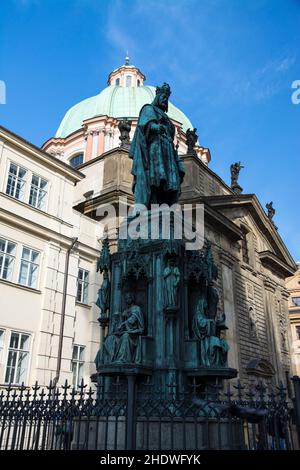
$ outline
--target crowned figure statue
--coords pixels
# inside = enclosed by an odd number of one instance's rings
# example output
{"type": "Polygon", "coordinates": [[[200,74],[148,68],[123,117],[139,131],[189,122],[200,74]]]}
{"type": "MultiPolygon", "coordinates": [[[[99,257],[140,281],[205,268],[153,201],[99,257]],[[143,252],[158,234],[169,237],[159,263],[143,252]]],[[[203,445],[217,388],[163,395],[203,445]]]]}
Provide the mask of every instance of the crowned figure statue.
{"type": "Polygon", "coordinates": [[[156,96],[152,103],[144,105],[141,110],[139,116],[137,126],[130,149],[129,155],[133,160],[132,173],[134,178],[133,185],[133,191],[136,204],[142,204],[149,208],[152,203],[157,204],[165,203],[170,205],[177,202],[180,195],[180,188],[185,173],[183,165],[174,146],[175,128],[167,114],[168,108],[168,100],[171,93],[169,85],[165,83],[160,87],[156,87],[156,96]]]}

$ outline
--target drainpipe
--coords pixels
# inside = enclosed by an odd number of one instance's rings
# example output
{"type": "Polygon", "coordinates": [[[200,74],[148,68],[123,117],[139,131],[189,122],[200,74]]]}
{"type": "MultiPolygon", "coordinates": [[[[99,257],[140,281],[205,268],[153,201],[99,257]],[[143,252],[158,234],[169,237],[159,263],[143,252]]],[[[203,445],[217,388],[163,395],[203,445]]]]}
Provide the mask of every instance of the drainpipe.
{"type": "Polygon", "coordinates": [[[72,250],[78,239],[77,237],[72,239],[72,242],[66,253],[65,265],[64,278],[63,291],[63,295],[61,313],[60,331],[59,336],[58,356],[57,359],[56,375],[53,381],[53,386],[56,387],[60,376],[61,368],[62,351],[63,343],[63,338],[65,318],[66,301],[67,293],[68,278],[69,270],[69,262],[70,254],[72,250]]]}

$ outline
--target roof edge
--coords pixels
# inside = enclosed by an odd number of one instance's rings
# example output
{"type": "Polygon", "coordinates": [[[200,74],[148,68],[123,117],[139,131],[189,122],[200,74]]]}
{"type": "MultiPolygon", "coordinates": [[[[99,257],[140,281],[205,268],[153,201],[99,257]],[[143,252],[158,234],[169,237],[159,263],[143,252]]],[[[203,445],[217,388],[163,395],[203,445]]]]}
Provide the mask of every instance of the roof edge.
{"type": "Polygon", "coordinates": [[[0,138],[3,138],[5,142],[10,142],[11,144],[24,149],[32,155],[47,162],[49,164],[57,168],[75,182],[82,180],[85,176],[84,174],[68,165],[68,164],[51,155],[42,149],[33,144],[17,134],[8,129],[3,126],[0,126],[0,138]]]}

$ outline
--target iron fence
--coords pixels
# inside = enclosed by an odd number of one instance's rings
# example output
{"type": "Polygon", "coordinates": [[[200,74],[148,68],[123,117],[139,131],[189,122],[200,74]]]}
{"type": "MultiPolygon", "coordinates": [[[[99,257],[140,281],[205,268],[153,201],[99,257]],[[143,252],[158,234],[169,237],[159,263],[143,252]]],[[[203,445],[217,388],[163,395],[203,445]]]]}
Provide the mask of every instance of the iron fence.
{"type": "Polygon", "coordinates": [[[0,449],[40,450],[51,449],[86,449],[109,450],[134,449],[150,450],[175,449],[185,450],[220,449],[295,449],[298,445],[296,403],[288,399],[283,384],[267,389],[262,385],[253,390],[243,387],[240,382],[229,384],[226,388],[216,387],[203,390],[200,385],[192,384],[188,390],[182,391],[172,384],[163,390],[150,383],[134,384],[134,390],[118,379],[113,383],[88,387],[82,383],[77,389],[66,384],[57,389],[50,383],[48,387],[41,387],[37,384],[30,388],[22,386],[18,388],[9,386],[0,392],[0,449]]]}

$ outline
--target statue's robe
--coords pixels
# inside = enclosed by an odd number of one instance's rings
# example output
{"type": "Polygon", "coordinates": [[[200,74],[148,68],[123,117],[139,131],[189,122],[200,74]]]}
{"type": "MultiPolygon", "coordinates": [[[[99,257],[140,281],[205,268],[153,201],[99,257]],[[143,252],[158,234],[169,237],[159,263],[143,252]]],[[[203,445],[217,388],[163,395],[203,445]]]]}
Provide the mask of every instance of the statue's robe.
{"type": "Polygon", "coordinates": [[[201,365],[207,367],[216,366],[216,367],[225,365],[227,361],[227,355],[229,348],[228,343],[217,335],[217,321],[206,317],[205,308],[204,303],[200,300],[198,303],[196,313],[193,319],[193,331],[195,336],[200,342],[201,365]]]}
{"type": "Polygon", "coordinates": [[[163,272],[164,281],[165,285],[165,305],[168,306],[177,306],[178,301],[177,296],[178,286],[180,278],[180,273],[178,268],[176,267],[166,267],[163,272]]]}
{"type": "Polygon", "coordinates": [[[105,364],[109,364],[113,363],[118,347],[119,341],[119,337],[117,336],[113,333],[111,333],[106,336],[103,343],[101,347],[98,351],[96,357],[94,361],[96,366],[96,370],[98,371],[101,367],[101,365],[105,364]]]}
{"type": "Polygon", "coordinates": [[[133,305],[124,312],[124,316],[128,318],[121,324],[119,330],[122,331],[122,335],[119,338],[119,342],[117,350],[115,355],[114,362],[121,363],[128,363],[126,364],[134,363],[138,364],[141,360],[141,356],[140,337],[145,329],[145,325],[143,315],[139,306],[133,305]]]}
{"type": "Polygon", "coordinates": [[[104,279],[100,288],[98,291],[98,297],[96,303],[96,304],[99,308],[101,310],[101,314],[104,314],[109,307],[110,284],[110,283],[108,279],[104,279]]]}
{"type": "Polygon", "coordinates": [[[133,191],[136,204],[142,204],[149,207],[151,202],[158,202],[152,198],[153,191],[159,190],[162,195],[163,202],[170,204],[177,202],[180,194],[180,187],[184,174],[184,168],[174,147],[175,127],[165,112],[158,107],[152,104],[147,104],[141,109],[134,137],[130,148],[129,155],[133,160],[132,173],[134,178],[133,185],[133,191]],[[155,133],[151,131],[151,123],[163,126],[165,130],[164,134],[155,133]]]}

